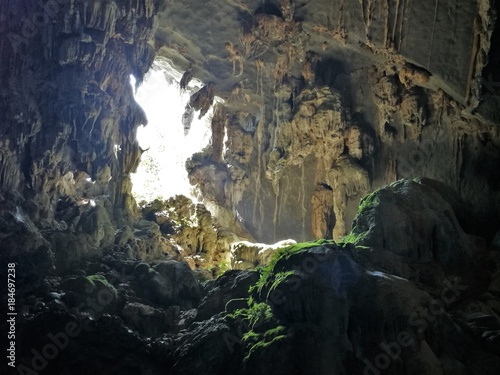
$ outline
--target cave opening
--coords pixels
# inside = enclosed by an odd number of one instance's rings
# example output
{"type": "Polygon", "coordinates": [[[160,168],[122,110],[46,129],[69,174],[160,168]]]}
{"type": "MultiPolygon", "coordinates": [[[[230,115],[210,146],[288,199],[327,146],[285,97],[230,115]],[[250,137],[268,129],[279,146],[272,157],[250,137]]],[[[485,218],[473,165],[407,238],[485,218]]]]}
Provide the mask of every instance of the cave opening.
{"type": "Polygon", "coordinates": [[[202,87],[202,82],[193,78],[185,88],[181,88],[182,73],[176,70],[167,60],[157,58],[141,84],[136,87],[135,77],[131,76],[131,84],[135,92],[135,98],[147,115],[148,123],[137,128],[137,139],[143,151],[141,161],[136,172],[132,174],[132,193],[138,203],[150,202],[156,199],[167,199],[176,195],[183,195],[197,202],[197,194],[194,187],[189,182],[188,175],[185,165],[187,159],[207,146],[211,139],[211,130],[210,123],[212,116],[212,109],[200,119],[198,112],[190,108],[190,96],[202,87]]]}

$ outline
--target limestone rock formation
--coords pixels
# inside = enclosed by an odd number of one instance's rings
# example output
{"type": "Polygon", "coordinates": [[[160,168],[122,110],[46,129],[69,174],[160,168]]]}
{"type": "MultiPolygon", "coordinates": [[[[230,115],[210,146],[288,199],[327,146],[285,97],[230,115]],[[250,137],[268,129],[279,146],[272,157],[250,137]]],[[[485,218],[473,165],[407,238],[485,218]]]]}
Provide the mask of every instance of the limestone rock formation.
{"type": "MultiPolygon", "coordinates": [[[[15,357],[0,373],[94,374],[357,374],[494,375],[500,367],[500,110],[499,0],[418,1],[364,1],[216,0],[201,3],[193,0],[4,0],[0,4],[0,262],[3,270],[15,270],[15,288],[5,282],[0,285],[1,305],[15,309],[15,357]],[[189,101],[181,126],[189,133],[196,110],[203,117],[212,106],[211,143],[185,161],[190,182],[197,187],[201,203],[179,196],[138,205],[133,196],[131,174],[137,170],[143,151],[136,140],[138,126],[148,124],[147,116],[133,96],[157,56],[177,69],[184,89],[194,77],[204,83],[189,101]],[[266,245],[290,238],[298,243],[266,245]]],[[[2,334],[13,330],[6,318],[0,324],[2,334]]]]}
{"type": "Polygon", "coordinates": [[[143,207],[143,217],[152,224],[156,223],[159,227],[161,239],[170,250],[165,251],[171,255],[187,261],[193,269],[209,269],[229,263],[230,244],[238,238],[235,234],[222,228],[206,207],[202,204],[196,204],[190,199],[184,196],[179,195],[164,201],[156,200],[143,207]]]}
{"type": "Polygon", "coordinates": [[[354,222],[354,228],[349,237],[357,244],[367,246],[384,248],[403,258],[426,263],[435,262],[445,269],[449,269],[462,277],[469,272],[474,273],[474,266],[481,258],[481,248],[477,249],[473,238],[465,233],[462,229],[459,222],[454,214],[453,209],[439,193],[430,187],[411,181],[398,181],[369,195],[362,200],[359,213],[354,222]]]}
{"type": "Polygon", "coordinates": [[[231,246],[231,268],[243,270],[257,267],[258,266],[265,266],[269,263],[276,251],[296,243],[294,240],[284,240],[272,245],[268,245],[260,243],[254,243],[247,241],[234,242],[231,246]]]}
{"type": "MultiPolygon", "coordinates": [[[[370,190],[400,178],[429,177],[451,185],[465,201],[471,201],[485,213],[485,224],[498,219],[498,175],[494,166],[499,154],[498,118],[493,104],[498,96],[495,67],[498,63],[494,24],[498,5],[486,0],[469,2],[457,1],[448,4],[425,1],[422,5],[371,1],[340,3],[274,1],[219,4],[211,3],[189,14],[194,22],[186,23],[176,16],[183,13],[172,6],[159,14],[160,24],[157,35],[161,47],[157,54],[179,62],[180,69],[187,69],[206,82],[215,82],[215,93],[225,101],[217,111],[225,115],[213,123],[213,148],[193,157],[188,167],[191,181],[223,210],[237,212],[240,222],[257,241],[271,243],[288,238],[340,238],[348,233],[358,200],[370,190]],[[225,154],[222,143],[224,132],[227,137],[225,154]],[[472,173],[481,164],[480,177],[472,173]],[[445,30],[453,30],[447,39],[445,30]]],[[[182,2],[187,10],[192,2],[182,2]]]]}
{"type": "MultiPolygon", "coordinates": [[[[290,244],[261,255],[261,261],[268,264],[258,270],[230,270],[217,279],[201,283],[187,264],[173,260],[142,261],[125,257],[119,246],[135,236],[127,226],[117,233],[117,243],[104,250],[102,255],[82,261],[59,276],[48,269],[37,274],[42,281],[20,291],[21,323],[18,335],[18,364],[34,367],[32,345],[41,350],[61,332],[72,332],[67,347],[45,365],[47,371],[58,375],[77,363],[76,375],[94,372],[112,374],[147,372],[154,374],[168,373],[196,374],[200,372],[250,374],[272,371],[281,374],[377,373],[382,371],[392,374],[495,374],[500,363],[499,257],[498,246],[468,232],[476,228],[462,226],[475,212],[454,191],[435,180],[399,180],[363,198],[351,233],[339,245],[330,240],[290,244]]],[[[248,243],[242,255],[258,256],[248,243]]],[[[180,205],[178,215],[186,215],[192,207],[180,205]]],[[[151,206],[145,214],[156,216],[160,212],[151,206]]],[[[17,231],[31,233],[25,225],[17,231]]],[[[51,247],[42,241],[42,247],[51,247]]]]}
{"type": "MultiPolygon", "coordinates": [[[[436,190],[412,181],[399,181],[365,198],[361,206],[353,233],[346,241],[355,239],[358,245],[347,242],[340,246],[330,241],[293,245],[280,252],[262,272],[260,278],[250,289],[246,307],[239,297],[226,305],[227,318],[225,323],[217,316],[208,321],[218,327],[234,360],[239,360],[243,364],[240,374],[254,374],[271,370],[279,374],[302,373],[330,374],[335,373],[445,374],[460,373],[494,374],[500,362],[498,331],[500,321],[496,297],[491,293],[496,277],[484,268],[481,280],[470,278],[471,274],[478,274],[471,262],[471,249],[462,252],[451,244],[449,248],[438,245],[439,234],[426,236],[422,226],[432,227],[436,224],[458,241],[465,236],[451,207],[436,190]],[[433,249],[435,256],[428,259],[411,250],[419,245],[405,240],[410,238],[418,238],[426,249],[433,249]],[[417,215],[408,215],[405,221],[395,213],[428,206],[423,215],[435,220],[431,223],[417,215]],[[379,229],[400,234],[391,242],[381,243],[373,242],[375,238],[391,238],[386,234],[372,237],[373,231],[379,229]],[[453,251],[454,266],[447,265],[445,253],[453,251]],[[399,198],[404,206],[395,209],[394,200],[399,198]],[[422,237],[412,235],[410,230],[420,230],[422,237]],[[372,225],[362,227],[362,219],[372,225]],[[460,269],[459,264],[470,265],[460,269]]],[[[201,362],[186,363],[178,362],[180,372],[195,373],[205,367],[213,368],[215,373],[232,364],[216,350],[201,362]]],[[[196,345],[181,343],[189,355],[195,357],[212,339],[213,329],[200,324],[195,335],[189,335],[196,345]]],[[[476,257],[488,258],[498,265],[498,253],[490,248],[489,252],[472,254],[476,257]]]]}

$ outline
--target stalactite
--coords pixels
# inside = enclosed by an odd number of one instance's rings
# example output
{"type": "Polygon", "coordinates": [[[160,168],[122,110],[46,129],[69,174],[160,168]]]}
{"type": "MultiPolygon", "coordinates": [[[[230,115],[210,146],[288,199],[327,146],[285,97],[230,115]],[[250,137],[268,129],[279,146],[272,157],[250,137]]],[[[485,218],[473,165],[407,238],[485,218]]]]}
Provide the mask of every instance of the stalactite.
{"type": "Polygon", "coordinates": [[[257,166],[255,171],[256,185],[255,183],[256,189],[254,193],[253,210],[252,221],[253,225],[257,228],[257,233],[262,233],[262,225],[264,217],[264,206],[262,200],[259,193],[262,185],[261,177],[265,172],[263,169],[266,167],[263,161],[262,140],[263,142],[264,123],[265,119],[264,106],[261,110],[260,119],[258,123],[256,131],[257,149],[257,166]]]}
{"type": "Polygon", "coordinates": [[[273,187],[275,196],[274,197],[274,201],[273,218],[272,222],[273,226],[273,238],[276,239],[277,228],[278,224],[278,218],[280,203],[280,179],[278,178],[279,179],[273,180],[273,187]]]}
{"type": "Polygon", "coordinates": [[[347,234],[346,229],[346,224],[345,211],[347,204],[347,198],[366,193],[371,189],[371,182],[367,172],[348,157],[342,156],[336,160],[334,165],[331,170],[327,173],[327,184],[332,187],[334,192],[334,207],[336,219],[334,234],[334,238],[337,239],[347,234]]]}
{"type": "Polygon", "coordinates": [[[208,111],[212,105],[214,100],[215,92],[215,82],[210,82],[204,86],[197,92],[192,95],[190,99],[190,104],[194,110],[200,110],[199,118],[201,119],[208,111]]]}
{"type": "Polygon", "coordinates": [[[214,111],[211,123],[212,135],[212,149],[211,160],[216,163],[220,163],[222,161],[223,143],[226,126],[227,116],[222,105],[216,105],[214,111]]]}
{"type": "MultiPolygon", "coordinates": [[[[306,195],[307,193],[305,187],[306,182],[305,169],[305,163],[302,163],[301,168],[301,186],[299,198],[302,214],[302,232],[304,233],[306,232],[305,228],[306,228],[307,213],[306,206],[305,201],[306,203],[306,195]]],[[[314,224],[312,226],[314,229],[314,224]]]]}

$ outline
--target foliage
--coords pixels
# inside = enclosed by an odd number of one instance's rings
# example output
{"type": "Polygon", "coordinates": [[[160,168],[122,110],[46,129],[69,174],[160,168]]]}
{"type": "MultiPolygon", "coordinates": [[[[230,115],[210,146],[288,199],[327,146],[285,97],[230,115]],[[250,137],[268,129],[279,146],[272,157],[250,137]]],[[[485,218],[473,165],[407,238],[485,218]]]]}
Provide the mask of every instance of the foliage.
{"type": "Polygon", "coordinates": [[[251,296],[248,301],[248,308],[240,309],[228,315],[229,318],[238,321],[243,321],[247,324],[250,330],[243,335],[242,340],[247,354],[244,360],[246,360],[256,351],[267,347],[273,343],[286,337],[286,328],[280,325],[276,326],[277,322],[274,317],[271,307],[267,304],[263,302],[258,303],[251,296]],[[265,330],[265,328],[271,326],[272,328],[265,330]]]}
{"type": "MultiPolygon", "coordinates": [[[[357,215],[358,216],[365,211],[373,208],[379,205],[380,200],[379,198],[378,189],[362,198],[359,205],[357,215]]],[[[361,231],[359,228],[355,226],[348,235],[342,238],[339,242],[344,244],[348,243],[355,244],[359,243],[367,234],[365,231],[361,231]]]]}
{"type": "Polygon", "coordinates": [[[114,288],[107,280],[104,276],[100,275],[91,275],[86,277],[87,279],[92,285],[97,287],[100,283],[101,285],[103,284],[111,288],[114,288]]]}
{"type": "Polygon", "coordinates": [[[259,350],[262,350],[267,348],[271,345],[286,338],[286,328],[280,325],[276,327],[268,330],[263,333],[257,333],[253,331],[248,332],[242,337],[243,342],[247,348],[247,354],[244,359],[244,362],[248,360],[252,354],[259,350]]]}
{"type": "Polygon", "coordinates": [[[299,243],[284,247],[279,249],[275,252],[268,265],[257,269],[260,274],[259,280],[253,285],[249,289],[250,296],[247,303],[248,308],[238,309],[227,315],[230,319],[247,323],[250,330],[244,334],[242,339],[245,347],[246,355],[244,359],[246,361],[255,353],[261,350],[264,350],[275,343],[284,339],[287,337],[287,330],[283,325],[278,325],[279,321],[274,317],[272,307],[265,302],[260,302],[261,294],[264,287],[268,288],[272,290],[287,279],[287,278],[295,274],[293,270],[276,272],[275,267],[280,259],[287,259],[293,255],[301,252],[302,250],[327,244],[333,244],[333,241],[321,239],[321,240],[299,243]]]}
{"type": "Polygon", "coordinates": [[[217,265],[216,270],[216,278],[220,277],[223,274],[227,271],[231,269],[230,263],[229,263],[226,261],[222,261],[217,265]]]}
{"type": "Polygon", "coordinates": [[[342,238],[339,242],[342,243],[350,243],[355,245],[359,242],[365,237],[367,233],[365,232],[356,233],[357,229],[356,226],[349,234],[342,238]]]}
{"type": "Polygon", "coordinates": [[[228,314],[228,317],[235,320],[244,320],[249,326],[252,329],[256,328],[264,324],[270,322],[274,318],[271,307],[267,304],[263,302],[259,303],[255,302],[254,298],[250,298],[248,302],[248,308],[236,310],[234,313],[228,314]]]}
{"type": "Polygon", "coordinates": [[[287,259],[291,256],[300,252],[305,249],[334,243],[334,242],[330,240],[321,239],[316,241],[306,242],[294,244],[277,250],[273,255],[268,265],[258,270],[261,275],[258,281],[250,289],[250,293],[256,291],[260,294],[264,286],[270,284],[274,287],[281,282],[294,273],[294,271],[282,272],[274,273],[275,266],[280,259],[287,259]]]}
{"type": "Polygon", "coordinates": [[[378,190],[375,191],[367,195],[361,199],[358,209],[358,215],[362,213],[364,211],[371,208],[376,207],[379,203],[379,201],[378,190]]]}

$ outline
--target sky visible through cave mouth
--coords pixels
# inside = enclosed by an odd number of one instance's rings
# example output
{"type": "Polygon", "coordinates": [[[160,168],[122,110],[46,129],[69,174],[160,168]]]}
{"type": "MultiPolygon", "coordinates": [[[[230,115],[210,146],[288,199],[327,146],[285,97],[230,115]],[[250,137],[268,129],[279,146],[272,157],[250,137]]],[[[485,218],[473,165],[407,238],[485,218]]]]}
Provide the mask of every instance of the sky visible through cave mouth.
{"type": "MultiPolygon", "coordinates": [[[[202,82],[193,79],[186,90],[180,90],[179,84],[182,74],[174,69],[165,61],[156,61],[146,76],[144,81],[135,94],[136,100],[145,111],[148,119],[148,125],[139,127],[137,134],[137,138],[142,149],[148,149],[142,156],[141,162],[136,173],[131,175],[133,186],[132,192],[138,204],[143,200],[150,201],[157,198],[166,199],[177,194],[183,194],[195,200],[193,188],[189,183],[187,172],[185,168],[185,162],[191,155],[207,146],[210,141],[210,122],[212,115],[212,109],[200,120],[198,118],[199,112],[195,112],[191,127],[186,136],[182,121],[182,117],[191,94],[201,88],[202,82]]],[[[135,89],[135,78],[131,75],[131,84],[135,89]]]]}

